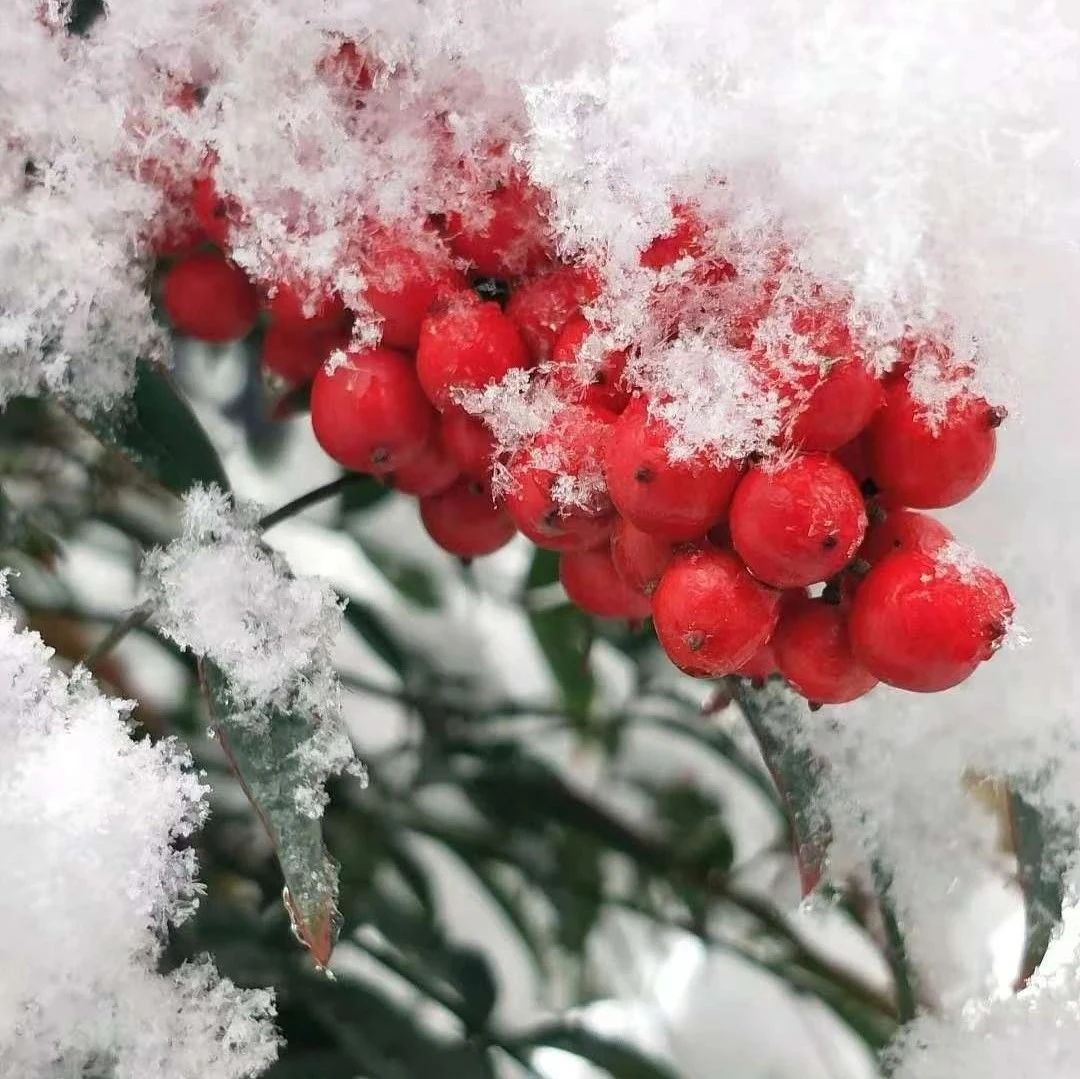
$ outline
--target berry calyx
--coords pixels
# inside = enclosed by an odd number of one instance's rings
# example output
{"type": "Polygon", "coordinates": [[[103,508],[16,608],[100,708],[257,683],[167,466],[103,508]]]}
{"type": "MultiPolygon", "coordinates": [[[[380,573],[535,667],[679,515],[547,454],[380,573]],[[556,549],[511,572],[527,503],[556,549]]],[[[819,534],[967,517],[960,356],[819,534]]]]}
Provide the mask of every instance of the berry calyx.
{"type": "Polygon", "coordinates": [[[453,403],[453,390],[478,390],[503,378],[509,370],[530,366],[528,354],[515,326],[504,314],[496,303],[479,301],[469,293],[454,299],[444,310],[431,312],[424,318],[420,330],[416,359],[417,375],[430,401],[442,411],[453,403]]]}
{"type": "Polygon", "coordinates": [[[347,352],[342,363],[330,370],[324,367],[315,375],[311,395],[311,419],[316,438],[326,453],[348,469],[379,475],[394,472],[421,456],[432,432],[435,416],[420,387],[411,364],[399,353],[380,347],[347,352]]]}
{"type": "Polygon", "coordinates": [[[734,462],[718,465],[703,456],[676,462],[669,460],[667,447],[672,434],[667,423],[649,418],[646,400],[640,397],[631,401],[615,423],[604,458],[604,470],[611,498],[619,512],[638,528],[673,541],[698,539],[725,515],[740,476],[740,466],[734,462]]]}
{"type": "Polygon", "coordinates": [[[456,406],[450,406],[443,411],[440,419],[441,437],[448,453],[463,474],[471,477],[485,479],[490,476],[495,446],[493,435],[482,421],[456,406]]]}
{"type": "Polygon", "coordinates": [[[516,325],[533,361],[539,363],[551,359],[556,340],[568,321],[578,315],[582,307],[596,298],[599,292],[599,284],[594,274],[583,268],[561,266],[527,281],[514,290],[506,307],[506,314],[516,325]]]}
{"type": "Polygon", "coordinates": [[[906,509],[879,510],[877,520],[872,520],[863,543],[858,552],[859,558],[871,565],[876,564],[893,552],[900,550],[916,551],[932,556],[955,537],[945,526],[929,515],[906,509]]]}
{"type": "Polygon", "coordinates": [[[437,494],[447,489],[459,479],[461,473],[443,445],[438,424],[432,430],[432,435],[419,456],[394,471],[389,478],[393,487],[402,492],[423,498],[437,494]]]}
{"type": "Polygon", "coordinates": [[[855,656],[849,636],[847,612],[843,606],[804,597],[801,601],[785,605],[771,642],[779,671],[794,689],[809,701],[820,704],[837,704],[852,701],[870,691],[879,681],[855,656]]]}
{"type": "Polygon", "coordinates": [[[742,667],[769,638],[776,625],[781,594],[756,581],[731,551],[706,548],[676,555],[666,569],[652,598],[652,616],[659,641],[673,663],[688,674],[705,677],[730,674],[742,667]]]}
{"type": "Polygon", "coordinates": [[[492,553],[507,544],[515,533],[513,524],[505,510],[494,501],[489,483],[474,479],[461,479],[444,491],[420,500],[420,513],[422,522],[429,535],[441,548],[461,558],[473,558],[492,553]]]}
{"type": "Polygon", "coordinates": [[[1005,584],[990,569],[972,563],[956,544],[949,543],[933,556],[917,550],[903,550],[888,555],[869,572],[854,595],[849,623],[852,647],[859,660],[877,679],[899,688],[917,692],[939,692],[961,683],[996,652],[1008,629],[1014,609],[1005,584]]]}
{"type": "Polygon", "coordinates": [[[563,399],[599,406],[620,414],[630,401],[630,392],[623,379],[627,356],[626,349],[609,350],[600,359],[599,364],[591,368],[591,381],[582,382],[579,360],[579,353],[583,344],[594,332],[585,317],[575,316],[566,323],[555,342],[551,357],[550,378],[563,399]]]}
{"type": "Polygon", "coordinates": [[[616,518],[611,536],[611,554],[614,565],[620,577],[627,587],[644,596],[651,596],[655,590],[664,570],[674,556],[675,551],[672,542],[641,530],[621,516],[616,518]]]}
{"type": "Polygon", "coordinates": [[[378,232],[366,241],[360,265],[365,281],[362,296],[381,320],[382,343],[388,347],[409,351],[417,348],[421,324],[425,316],[437,302],[465,289],[465,280],[444,258],[430,252],[423,252],[385,232],[378,232]]]}
{"type": "Polygon", "coordinates": [[[252,330],[258,314],[258,296],[255,288],[240,268],[216,251],[194,253],[180,259],[171,266],[162,279],[162,303],[170,322],[182,334],[208,342],[221,343],[242,339],[252,330]]]}
{"type": "Polygon", "coordinates": [[[350,331],[346,328],[318,328],[314,330],[300,329],[287,324],[281,325],[273,323],[266,329],[261,348],[261,362],[266,370],[291,384],[305,383],[314,377],[333,352],[347,349],[350,339],[350,331]]]}
{"type": "Polygon", "coordinates": [[[937,424],[913,397],[906,380],[901,379],[885,387],[885,404],[871,424],[868,435],[873,480],[895,504],[925,509],[951,506],[963,500],[981,485],[991,470],[996,452],[996,429],[1002,421],[1002,411],[993,408],[983,399],[964,390],[948,401],[937,424]]]}
{"type": "Polygon", "coordinates": [[[559,572],[560,580],[570,600],[582,610],[597,617],[636,620],[646,618],[650,612],[650,603],[646,597],[626,585],[616,570],[609,548],[602,546],[588,550],[563,553],[559,560],[559,572]]]}
{"type": "Polygon", "coordinates": [[[733,546],[754,576],[776,587],[800,587],[826,580],[840,571],[853,558],[866,531],[867,519],[860,491],[849,473],[826,454],[805,454],[777,467],[754,466],[740,482],[732,501],[729,522],[733,546]]]}
{"type": "Polygon", "coordinates": [[[539,547],[560,551],[589,549],[607,541],[613,524],[614,513],[603,478],[601,463],[614,416],[602,410],[583,406],[569,406],[557,419],[553,427],[516,451],[507,464],[511,483],[505,498],[507,509],[520,531],[539,547]]]}

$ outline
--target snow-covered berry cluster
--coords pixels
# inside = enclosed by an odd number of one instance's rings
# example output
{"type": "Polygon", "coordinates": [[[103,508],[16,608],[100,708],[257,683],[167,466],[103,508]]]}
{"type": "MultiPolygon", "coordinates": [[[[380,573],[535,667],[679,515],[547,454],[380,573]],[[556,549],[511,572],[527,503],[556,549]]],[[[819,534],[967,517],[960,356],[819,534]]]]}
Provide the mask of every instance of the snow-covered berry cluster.
{"type": "MultiPolygon", "coordinates": [[[[860,697],[880,681],[915,692],[939,691],[959,683],[998,648],[1009,626],[1013,606],[1005,585],[954,542],[946,527],[916,511],[953,505],[974,492],[991,470],[1002,412],[970,388],[970,369],[940,343],[910,334],[869,354],[844,298],[810,282],[780,243],[765,264],[747,268],[719,248],[723,225],[689,202],[672,206],[672,228],[641,249],[636,271],[646,283],[643,319],[634,336],[605,322],[605,290],[613,286],[601,258],[558,257],[545,191],[532,183],[504,146],[494,146],[492,181],[469,204],[428,216],[411,232],[365,219],[352,250],[358,287],[346,300],[340,267],[324,280],[296,279],[285,270],[272,280],[253,281],[229,257],[230,236],[245,208],[215,191],[212,154],[184,192],[189,229],[161,244],[174,258],[162,280],[162,305],[176,330],[212,343],[244,338],[266,314],[261,358],[268,373],[291,387],[310,386],[311,421],[318,442],[342,467],[376,476],[418,498],[422,523],[438,545],[464,559],[490,554],[520,532],[539,547],[561,552],[561,580],[572,602],[597,617],[653,620],[660,643],[675,665],[696,676],[780,674],[811,702],[840,703],[860,697]],[[739,407],[752,397],[758,410],[739,443],[688,444],[687,413],[739,407]],[[697,407],[677,348],[696,349],[726,373],[697,407]]],[[[333,69],[360,96],[372,88],[372,72],[359,50],[344,45],[332,55],[333,69]]]]}

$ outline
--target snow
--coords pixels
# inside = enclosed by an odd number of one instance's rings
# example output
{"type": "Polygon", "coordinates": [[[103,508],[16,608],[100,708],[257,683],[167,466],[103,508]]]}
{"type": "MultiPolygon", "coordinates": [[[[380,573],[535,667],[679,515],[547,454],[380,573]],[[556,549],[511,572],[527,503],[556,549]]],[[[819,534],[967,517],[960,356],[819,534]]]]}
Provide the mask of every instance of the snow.
{"type": "Polygon", "coordinates": [[[206,788],[192,770],[189,756],[175,741],[133,740],[128,724],[129,703],[101,696],[82,670],[69,677],[50,667],[51,652],[36,634],[19,631],[9,611],[0,612],[0,722],[4,760],[0,785],[0,847],[6,860],[0,915],[8,929],[0,940],[0,1074],[38,1079],[108,1070],[119,1079],[156,1075],[171,1079],[240,1079],[260,1073],[278,1055],[271,992],[239,989],[218,976],[209,960],[185,966],[168,976],[154,972],[164,929],[191,914],[200,892],[192,849],[175,850],[174,842],[189,838],[204,818],[206,788]]]}

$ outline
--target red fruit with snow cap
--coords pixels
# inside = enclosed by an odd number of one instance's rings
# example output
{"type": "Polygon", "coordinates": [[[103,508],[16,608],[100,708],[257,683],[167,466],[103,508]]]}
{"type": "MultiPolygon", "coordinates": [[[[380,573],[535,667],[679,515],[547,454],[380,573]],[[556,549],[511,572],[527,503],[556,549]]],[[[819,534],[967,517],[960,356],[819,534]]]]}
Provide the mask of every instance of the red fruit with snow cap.
{"type": "Polygon", "coordinates": [[[649,599],[626,585],[614,566],[609,548],[601,546],[590,550],[565,552],[559,558],[559,572],[560,580],[571,601],[582,610],[597,617],[637,620],[646,618],[650,611],[649,599]]]}
{"type": "Polygon", "coordinates": [[[512,293],[506,308],[506,314],[516,325],[534,362],[541,363],[551,359],[556,340],[567,323],[580,313],[581,308],[595,299],[599,293],[599,283],[594,273],[583,268],[561,266],[519,285],[512,293]]]}
{"type": "Polygon", "coordinates": [[[192,184],[192,209],[208,239],[219,248],[224,249],[228,247],[231,232],[235,224],[241,220],[242,212],[238,201],[230,196],[221,195],[212,176],[206,175],[197,178],[192,184]]]}
{"type": "Polygon", "coordinates": [[[645,398],[633,399],[617,420],[605,452],[604,469],[612,501],[623,516],[641,530],[675,541],[699,539],[725,515],[740,476],[740,466],[734,462],[718,465],[700,455],[685,461],[672,461],[667,454],[672,431],[664,421],[650,419],[645,398]]]}
{"type": "Polygon", "coordinates": [[[515,531],[513,524],[505,510],[494,501],[490,487],[486,482],[472,479],[461,479],[443,492],[420,499],[420,512],[423,525],[430,536],[443,549],[461,558],[473,558],[492,553],[502,547],[512,539],[515,531]]]}
{"type": "Polygon", "coordinates": [[[446,215],[445,231],[452,253],[467,261],[478,274],[502,277],[514,277],[536,271],[550,261],[552,252],[547,221],[547,199],[541,191],[518,173],[512,173],[505,181],[478,199],[477,212],[468,214],[453,212],[446,215]]]}
{"type": "Polygon", "coordinates": [[[779,671],[797,692],[812,702],[820,704],[846,703],[864,695],[877,684],[878,679],[865,668],[855,655],[849,636],[847,611],[843,606],[805,597],[800,601],[785,606],[771,642],[779,671]]]}
{"type": "Polygon", "coordinates": [[[450,264],[447,258],[435,251],[422,251],[386,232],[378,232],[365,241],[360,266],[365,282],[362,295],[381,321],[381,334],[383,345],[409,352],[417,347],[422,321],[434,305],[466,289],[464,278],[450,264]]]}
{"type": "Polygon", "coordinates": [[[624,381],[627,352],[623,349],[606,351],[596,366],[591,368],[592,378],[587,384],[580,379],[579,354],[586,339],[593,335],[593,329],[584,317],[576,316],[566,323],[556,340],[551,358],[550,376],[552,383],[564,399],[606,408],[620,414],[629,402],[630,392],[624,381]]]}
{"type": "Polygon", "coordinates": [[[162,303],[170,322],[181,333],[207,342],[222,343],[245,337],[253,329],[258,313],[258,298],[255,288],[240,268],[217,252],[196,252],[176,261],[162,278],[162,303]]]}
{"type": "Polygon", "coordinates": [[[444,410],[440,418],[441,437],[448,453],[464,475],[476,478],[489,478],[495,447],[493,435],[484,422],[455,405],[444,410]]]}
{"type": "Polygon", "coordinates": [[[611,536],[611,555],[616,570],[627,587],[644,596],[651,596],[658,584],[664,570],[674,556],[675,550],[671,541],[640,530],[621,516],[616,519],[611,536]]]}
{"type": "Polygon", "coordinates": [[[342,325],[348,317],[348,312],[342,300],[331,288],[287,280],[281,280],[272,284],[267,291],[267,307],[273,324],[308,331],[325,329],[342,325]]]}
{"type": "Polygon", "coordinates": [[[453,299],[444,309],[431,312],[424,319],[421,326],[416,358],[416,371],[425,392],[436,407],[443,411],[453,403],[453,390],[478,390],[501,380],[511,369],[529,367],[530,360],[516,327],[494,302],[480,302],[468,293],[453,299]]]}
{"type": "Polygon", "coordinates": [[[418,382],[411,364],[399,353],[380,347],[347,352],[344,360],[331,371],[324,367],[316,374],[311,391],[311,419],[316,438],[326,453],[348,469],[380,475],[392,472],[419,458],[428,442],[435,424],[435,415],[418,382]]]}
{"type": "Polygon", "coordinates": [[[539,547],[560,551],[589,549],[606,542],[612,529],[614,513],[604,482],[601,463],[614,416],[602,410],[585,406],[569,406],[557,419],[553,427],[515,452],[508,464],[511,484],[505,498],[507,509],[520,531],[539,547]]]}
{"type": "Polygon", "coordinates": [[[846,566],[854,556],[865,533],[867,521],[861,493],[849,473],[826,454],[804,454],[780,466],[752,468],[741,481],[732,501],[729,523],[734,547],[755,577],[776,587],[800,587],[827,580],[846,566]]]}
{"type": "Polygon", "coordinates": [[[869,672],[890,685],[915,692],[938,692],[961,683],[997,651],[1009,627],[1014,607],[1005,584],[990,569],[974,563],[962,548],[949,543],[933,555],[910,549],[892,553],[871,570],[855,593],[850,618],[850,635],[854,653],[869,672]]]}
{"type": "Polygon", "coordinates": [[[780,593],[755,580],[732,551],[704,548],[676,555],[665,571],[652,598],[652,615],[659,641],[673,663],[688,674],[705,677],[718,676],[733,673],[749,661],[772,634],[777,621],[780,593]]]}
{"type": "Polygon", "coordinates": [[[990,472],[996,452],[996,430],[1004,417],[1004,411],[992,407],[984,400],[964,390],[947,402],[938,423],[914,398],[906,380],[900,379],[885,388],[885,404],[870,426],[868,434],[873,479],[893,503],[918,508],[943,508],[960,502],[980,486],[990,472]]]}

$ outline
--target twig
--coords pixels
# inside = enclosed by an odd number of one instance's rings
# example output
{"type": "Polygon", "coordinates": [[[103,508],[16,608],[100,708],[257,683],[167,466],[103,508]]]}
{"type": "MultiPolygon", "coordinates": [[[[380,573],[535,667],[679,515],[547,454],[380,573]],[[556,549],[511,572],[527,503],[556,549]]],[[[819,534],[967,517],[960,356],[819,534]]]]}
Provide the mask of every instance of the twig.
{"type": "Polygon", "coordinates": [[[154,604],[148,600],[133,609],[121,620],[115,623],[101,640],[87,652],[81,661],[82,665],[89,668],[98,662],[106,655],[131,631],[144,626],[153,613],[154,604]]]}
{"type": "Polygon", "coordinates": [[[342,492],[354,484],[371,481],[371,476],[359,473],[349,473],[331,482],[307,492],[266,515],[259,520],[258,527],[264,531],[316,504],[327,500],[342,492]]]}

